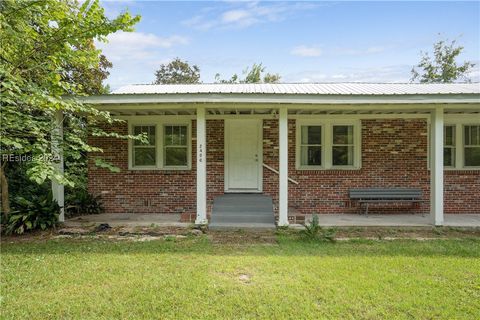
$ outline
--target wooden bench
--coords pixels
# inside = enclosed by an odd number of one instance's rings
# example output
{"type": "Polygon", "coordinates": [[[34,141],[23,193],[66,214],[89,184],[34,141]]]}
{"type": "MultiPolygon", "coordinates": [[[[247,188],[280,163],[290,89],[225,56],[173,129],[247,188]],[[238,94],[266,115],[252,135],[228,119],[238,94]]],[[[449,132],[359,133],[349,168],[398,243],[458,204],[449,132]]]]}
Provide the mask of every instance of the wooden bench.
{"type": "Polygon", "coordinates": [[[350,199],[360,203],[360,210],[363,204],[366,204],[365,212],[368,216],[368,207],[369,203],[387,203],[391,202],[400,203],[405,203],[405,202],[414,204],[419,203],[424,201],[422,199],[423,193],[421,189],[399,188],[362,188],[358,189],[350,189],[349,192],[350,199]]]}

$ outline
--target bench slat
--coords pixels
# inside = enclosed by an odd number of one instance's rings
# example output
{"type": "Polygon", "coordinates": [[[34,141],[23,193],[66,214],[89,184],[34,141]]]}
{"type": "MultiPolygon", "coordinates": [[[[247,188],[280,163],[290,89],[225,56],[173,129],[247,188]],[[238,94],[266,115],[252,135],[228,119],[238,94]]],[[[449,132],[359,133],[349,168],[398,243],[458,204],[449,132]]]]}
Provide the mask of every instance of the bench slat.
{"type": "Polygon", "coordinates": [[[395,200],[406,199],[421,199],[423,194],[422,189],[398,188],[362,188],[360,189],[350,189],[349,194],[351,199],[390,199],[395,200]]]}

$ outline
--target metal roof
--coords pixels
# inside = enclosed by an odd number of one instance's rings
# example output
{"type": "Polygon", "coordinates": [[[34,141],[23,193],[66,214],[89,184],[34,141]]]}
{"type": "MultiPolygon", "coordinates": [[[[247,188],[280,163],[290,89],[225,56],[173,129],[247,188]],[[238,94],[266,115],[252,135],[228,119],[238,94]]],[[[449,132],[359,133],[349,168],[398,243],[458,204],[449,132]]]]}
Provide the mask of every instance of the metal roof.
{"type": "Polygon", "coordinates": [[[122,87],[114,91],[112,95],[127,94],[237,94],[279,94],[290,95],[294,94],[303,95],[414,95],[447,94],[480,94],[480,83],[462,83],[440,84],[394,83],[283,83],[279,84],[182,84],[160,85],[131,85],[122,87]]]}

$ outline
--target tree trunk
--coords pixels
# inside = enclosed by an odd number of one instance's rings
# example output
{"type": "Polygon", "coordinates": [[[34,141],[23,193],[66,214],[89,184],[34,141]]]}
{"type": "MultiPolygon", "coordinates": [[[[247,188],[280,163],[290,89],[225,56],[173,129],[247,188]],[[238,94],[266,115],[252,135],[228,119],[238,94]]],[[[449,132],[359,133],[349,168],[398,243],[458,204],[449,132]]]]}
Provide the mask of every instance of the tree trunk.
{"type": "Polygon", "coordinates": [[[1,207],[4,220],[4,222],[6,222],[8,218],[10,212],[9,193],[8,186],[8,182],[7,178],[5,174],[5,169],[7,162],[6,160],[0,167],[0,176],[1,198],[1,207]]]}

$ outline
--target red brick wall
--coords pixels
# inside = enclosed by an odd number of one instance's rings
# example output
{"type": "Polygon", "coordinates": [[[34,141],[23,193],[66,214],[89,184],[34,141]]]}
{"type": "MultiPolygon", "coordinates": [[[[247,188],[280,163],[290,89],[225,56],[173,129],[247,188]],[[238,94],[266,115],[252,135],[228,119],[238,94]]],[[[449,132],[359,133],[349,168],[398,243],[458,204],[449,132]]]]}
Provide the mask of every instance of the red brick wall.
{"type": "Polygon", "coordinates": [[[445,213],[480,213],[480,171],[476,170],[469,171],[461,170],[455,170],[451,171],[445,171],[444,181],[445,179],[444,188],[444,207],[445,213]]]}
{"type": "MultiPolygon", "coordinates": [[[[103,149],[104,153],[91,155],[89,163],[89,192],[101,195],[106,212],[117,213],[125,212],[134,213],[172,213],[195,212],[196,198],[195,199],[196,179],[195,169],[196,165],[196,143],[192,143],[192,170],[173,170],[169,171],[149,170],[128,170],[128,141],[114,138],[90,137],[90,143],[103,149]],[[121,173],[113,173],[107,170],[96,167],[92,160],[95,156],[99,156],[111,162],[121,169],[121,173]]],[[[128,134],[128,125],[124,123],[109,129],[122,134],[128,134]]],[[[192,125],[192,139],[196,136],[195,121],[192,125]]]]}
{"type": "MultiPolygon", "coordinates": [[[[289,207],[293,208],[302,213],[349,213],[358,212],[357,208],[350,203],[348,196],[349,188],[370,187],[415,187],[423,189],[425,200],[429,195],[429,174],[427,168],[427,135],[426,122],[421,120],[362,120],[362,168],[358,170],[295,170],[295,153],[296,143],[295,120],[289,120],[289,177],[299,182],[298,186],[289,182],[289,207]]],[[[278,145],[278,127],[276,119],[264,121],[266,139],[263,145],[269,144],[278,145]]],[[[277,205],[278,175],[266,174],[265,179],[265,192],[273,196],[277,205]]],[[[266,154],[265,160],[268,165],[278,168],[278,149],[266,154]]],[[[382,206],[381,212],[392,212],[405,211],[405,205],[396,208],[391,206],[382,206]]],[[[415,208],[415,212],[428,212],[428,203],[415,208]]],[[[372,208],[372,213],[377,208],[372,208]]]]}
{"type": "MultiPolygon", "coordinates": [[[[289,176],[298,181],[299,185],[289,183],[289,206],[299,213],[343,213],[358,212],[348,200],[348,189],[358,187],[416,187],[424,190],[424,199],[428,201],[412,211],[427,213],[429,209],[429,172],[427,168],[427,121],[417,119],[397,120],[362,120],[362,168],[358,170],[295,170],[295,120],[289,120],[289,176]]],[[[104,149],[103,157],[121,168],[121,173],[112,173],[94,166],[92,158],[89,164],[89,189],[91,193],[101,194],[107,212],[161,213],[194,213],[196,202],[196,156],[195,121],[192,121],[192,170],[170,171],[150,170],[146,171],[128,170],[128,142],[119,139],[91,137],[89,142],[104,149]]],[[[445,177],[445,212],[450,213],[480,213],[480,198],[477,193],[480,188],[480,171],[447,171],[445,177]]],[[[215,196],[224,193],[224,120],[207,120],[207,196],[209,212],[215,196]]],[[[278,170],[278,120],[264,120],[263,138],[264,162],[278,170]]],[[[264,168],[263,188],[265,193],[272,196],[276,205],[278,204],[278,175],[264,168]]],[[[372,208],[371,212],[405,212],[405,206],[383,206],[379,208],[372,208]]],[[[127,125],[123,124],[111,129],[122,134],[127,134],[127,125]]]]}

